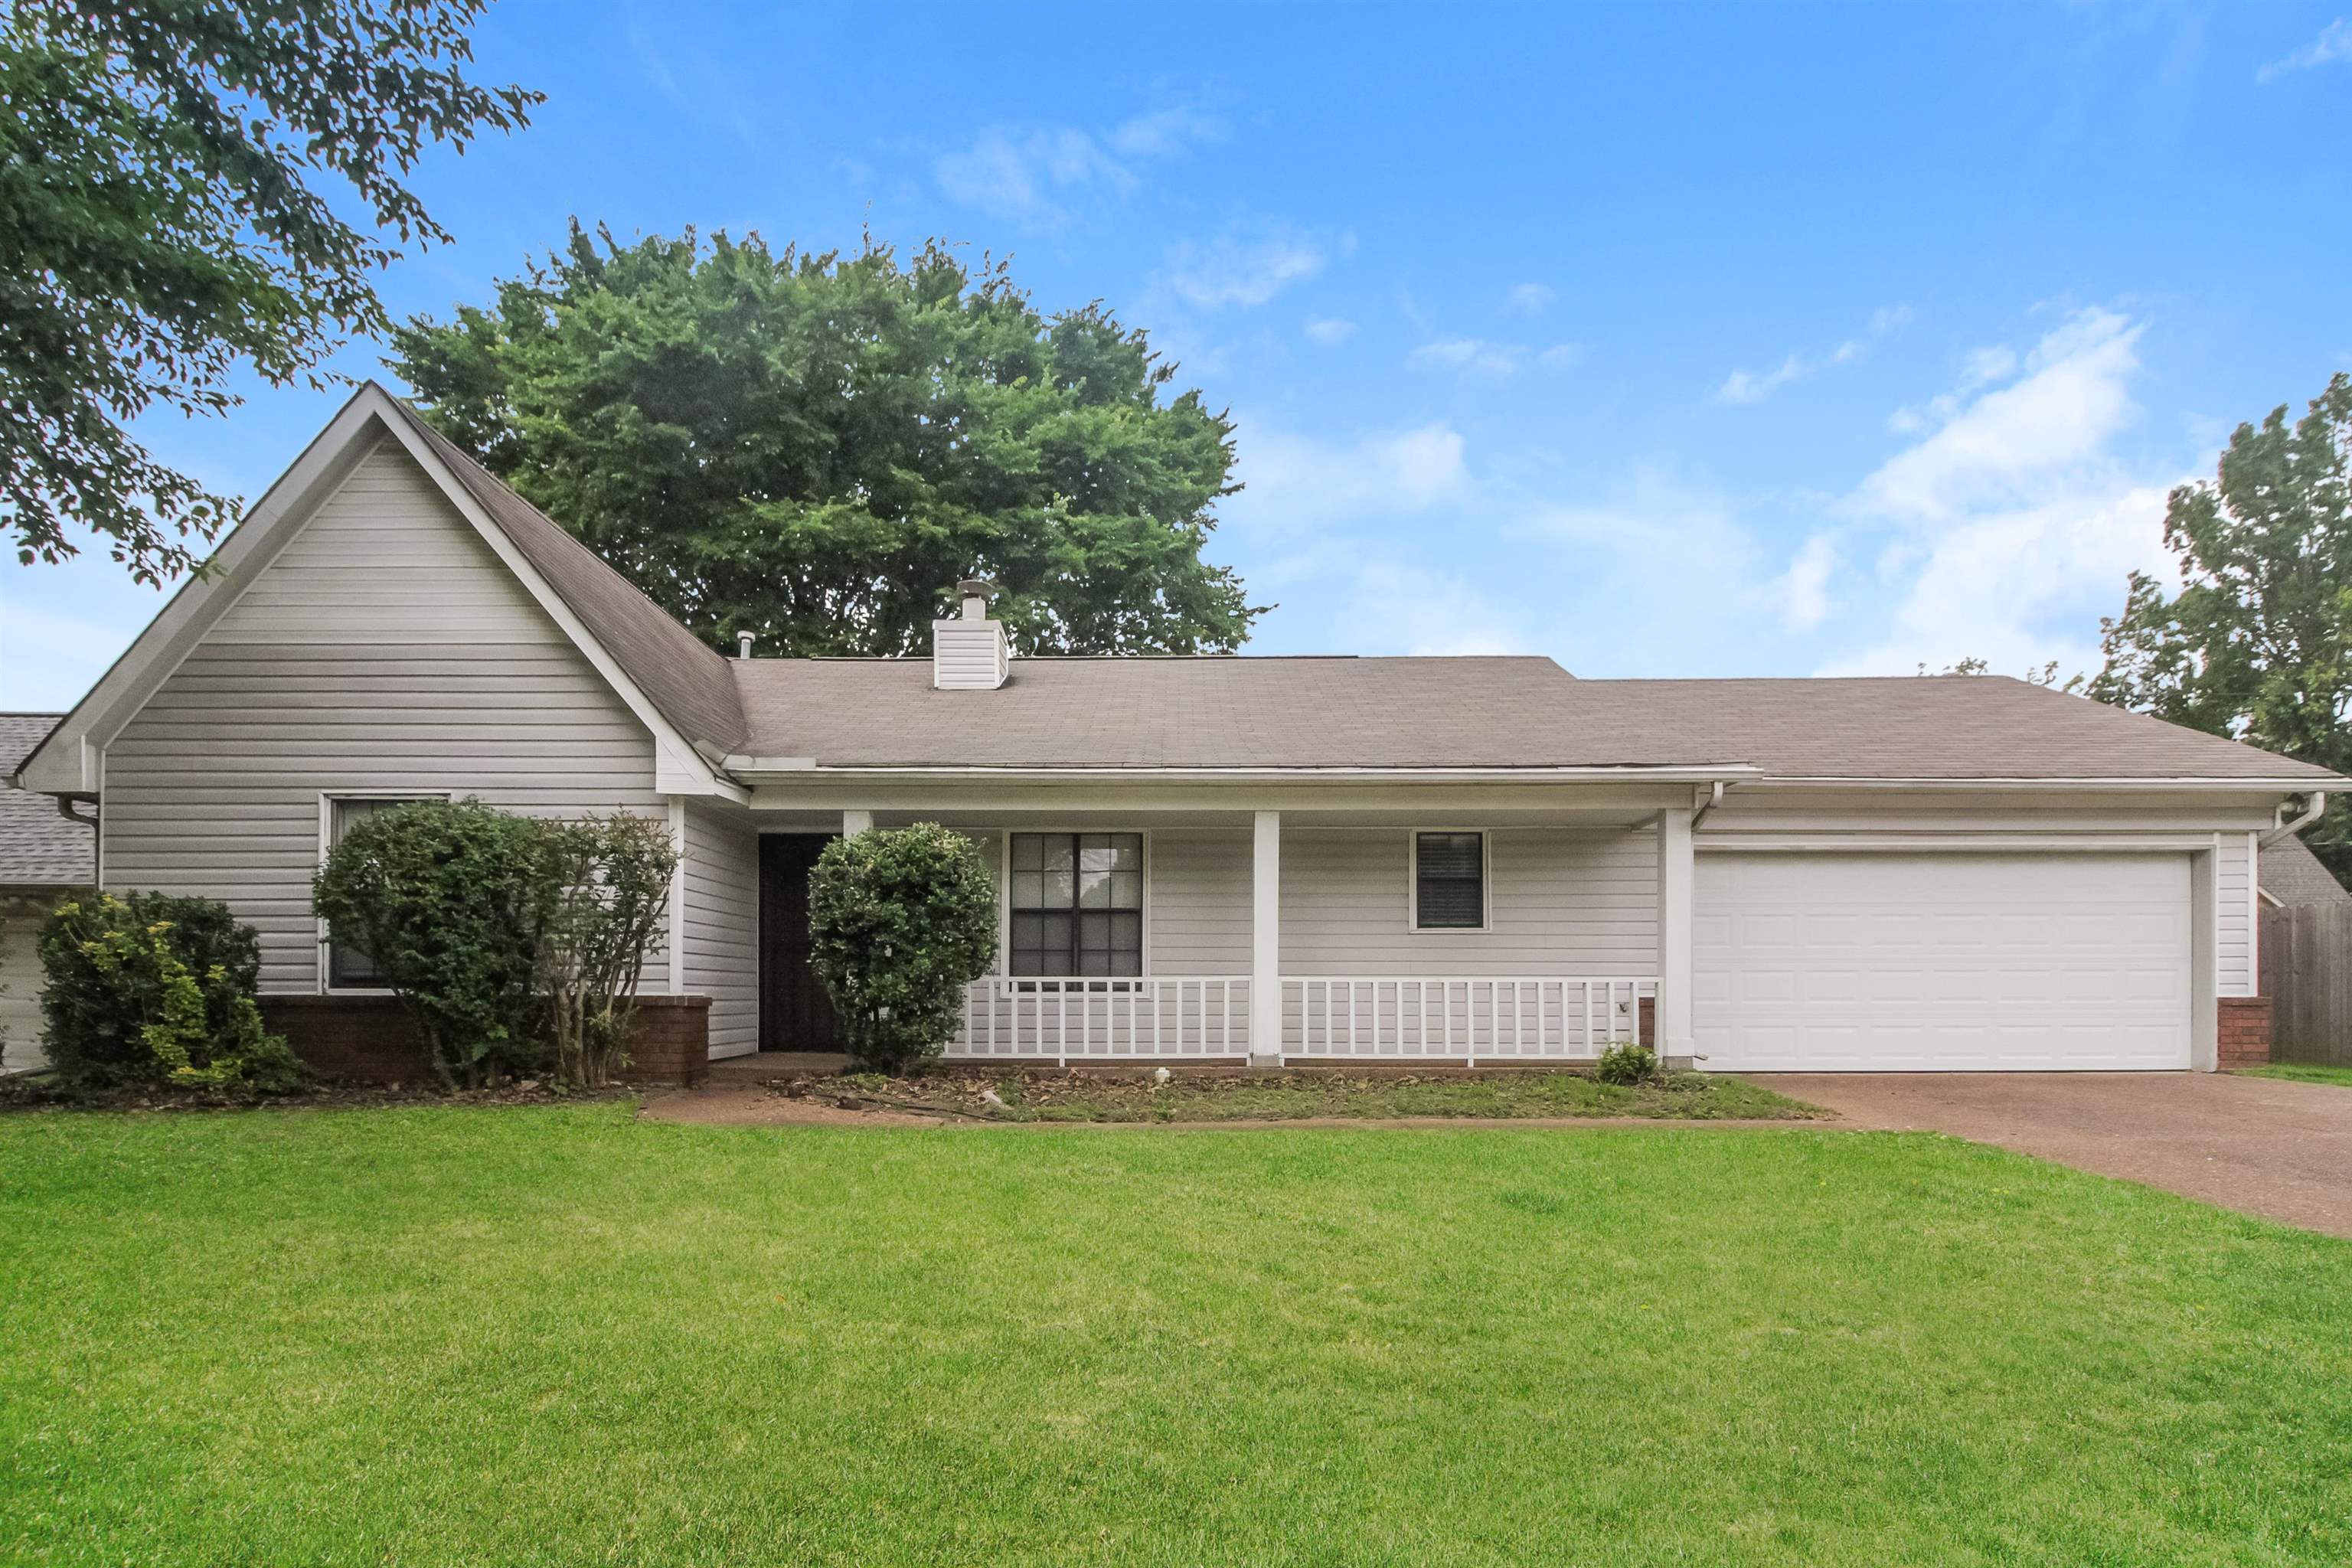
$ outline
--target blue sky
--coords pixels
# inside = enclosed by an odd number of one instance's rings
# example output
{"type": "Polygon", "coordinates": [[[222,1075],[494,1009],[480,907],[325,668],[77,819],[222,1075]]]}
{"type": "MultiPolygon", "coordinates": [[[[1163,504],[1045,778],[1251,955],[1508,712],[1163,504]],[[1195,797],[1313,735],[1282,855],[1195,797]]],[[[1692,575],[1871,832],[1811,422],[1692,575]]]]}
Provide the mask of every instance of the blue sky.
{"type": "MultiPolygon", "coordinates": [[[[505,0],[478,37],[481,73],[550,94],[530,130],[428,164],[420,185],[458,243],[404,260],[383,284],[394,313],[448,312],[558,240],[572,215],[629,233],[725,228],[826,247],[939,235],[1001,254],[1047,309],[1103,298],[1182,363],[1181,380],[1234,411],[1243,479],[1212,549],[1270,604],[1252,651],[1545,652],[1587,676],[1895,674],[1977,654],[2001,669],[2087,668],[2131,566],[2158,566],[2164,490],[2210,471],[2230,429],[2352,367],[2351,22],[2341,0],[2316,6],[1338,7],[824,7],[505,0]]],[[[96,552],[68,568],[0,566],[0,708],[68,705],[160,603],[96,552]]],[[[256,497],[332,411],[336,396],[259,388],[226,420],[148,422],[156,449],[217,485],[256,497]]],[[[339,368],[379,374],[373,345],[354,345],[339,368]]]]}

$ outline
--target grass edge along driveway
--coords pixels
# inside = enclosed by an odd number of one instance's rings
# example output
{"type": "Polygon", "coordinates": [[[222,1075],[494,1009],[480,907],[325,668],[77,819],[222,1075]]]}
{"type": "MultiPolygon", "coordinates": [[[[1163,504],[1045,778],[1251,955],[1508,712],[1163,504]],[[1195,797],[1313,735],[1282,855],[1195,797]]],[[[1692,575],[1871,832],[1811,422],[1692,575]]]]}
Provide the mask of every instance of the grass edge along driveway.
{"type": "Polygon", "coordinates": [[[0,1119],[0,1560],[951,1563],[2326,1563],[2352,1558],[2352,1247],[1938,1136],[1805,1131],[1121,1131],[1046,1140],[1015,1130],[714,1129],[651,1124],[600,1107],[0,1119]]]}

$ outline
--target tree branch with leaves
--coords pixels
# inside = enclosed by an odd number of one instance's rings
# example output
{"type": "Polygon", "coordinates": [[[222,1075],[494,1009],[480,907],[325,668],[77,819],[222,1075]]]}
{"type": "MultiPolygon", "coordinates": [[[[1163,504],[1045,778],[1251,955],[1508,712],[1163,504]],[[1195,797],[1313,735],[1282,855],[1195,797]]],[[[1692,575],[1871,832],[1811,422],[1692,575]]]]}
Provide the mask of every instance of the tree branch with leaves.
{"type": "Polygon", "coordinates": [[[407,247],[448,240],[408,182],[428,147],[520,127],[541,95],[517,87],[482,88],[464,74],[483,0],[15,0],[0,7],[0,513],[25,563],[77,555],[76,527],[97,534],[136,579],[154,584],[193,568],[240,505],[154,457],[129,427],[152,408],[215,415],[239,402],[229,379],[242,366],[273,384],[331,380],[317,368],[347,339],[389,330],[374,276],[407,247]],[[353,196],[359,214],[346,219],[336,204],[353,196]]]}

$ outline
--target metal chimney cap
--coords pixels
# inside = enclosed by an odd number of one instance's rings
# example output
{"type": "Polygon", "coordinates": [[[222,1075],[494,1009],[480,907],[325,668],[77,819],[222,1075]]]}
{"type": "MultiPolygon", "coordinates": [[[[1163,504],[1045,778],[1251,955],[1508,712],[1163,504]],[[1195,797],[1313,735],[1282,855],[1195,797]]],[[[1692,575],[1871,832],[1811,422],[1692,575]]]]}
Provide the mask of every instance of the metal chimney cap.
{"type": "Polygon", "coordinates": [[[969,578],[958,581],[957,592],[960,596],[986,598],[993,595],[999,591],[998,584],[985,578],[969,578]]]}

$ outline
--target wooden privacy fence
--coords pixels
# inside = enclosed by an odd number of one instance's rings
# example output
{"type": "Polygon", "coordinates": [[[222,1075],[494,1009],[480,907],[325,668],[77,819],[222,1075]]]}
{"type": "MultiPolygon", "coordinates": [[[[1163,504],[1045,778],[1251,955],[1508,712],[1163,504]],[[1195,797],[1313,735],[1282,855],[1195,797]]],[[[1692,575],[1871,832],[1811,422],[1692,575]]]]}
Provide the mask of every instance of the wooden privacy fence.
{"type": "Polygon", "coordinates": [[[2260,991],[2273,1000],[2276,1059],[2352,1066],[2352,903],[2332,904],[2263,909],[2260,913],[2260,991]]]}

